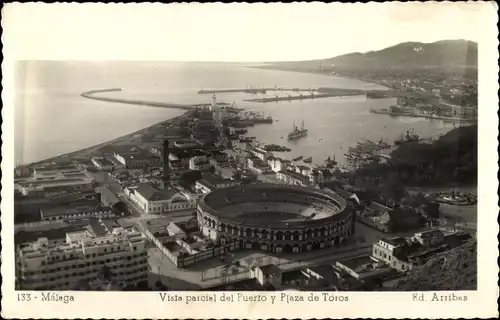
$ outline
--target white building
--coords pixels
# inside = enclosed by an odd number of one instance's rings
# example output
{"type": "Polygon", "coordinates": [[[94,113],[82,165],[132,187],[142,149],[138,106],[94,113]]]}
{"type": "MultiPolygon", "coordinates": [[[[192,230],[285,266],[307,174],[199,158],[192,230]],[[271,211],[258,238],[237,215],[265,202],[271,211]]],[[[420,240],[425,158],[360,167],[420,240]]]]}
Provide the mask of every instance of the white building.
{"type": "Polygon", "coordinates": [[[99,237],[94,237],[86,230],[67,233],[65,243],[56,245],[50,244],[46,238],[41,238],[25,247],[19,250],[17,259],[16,272],[18,282],[21,290],[69,290],[73,289],[83,282],[91,282],[96,278],[104,266],[108,266],[112,274],[112,281],[126,285],[132,285],[147,280],[148,266],[147,244],[146,239],[142,234],[134,230],[129,231],[119,227],[113,229],[110,234],[99,237]]]}
{"type": "Polygon", "coordinates": [[[175,189],[159,190],[149,184],[142,184],[129,192],[129,197],[142,209],[144,213],[151,214],[159,214],[172,211],[192,209],[196,207],[196,202],[188,199],[181,193],[175,189]]]}
{"type": "Polygon", "coordinates": [[[269,284],[274,286],[275,288],[281,286],[282,282],[282,270],[277,266],[273,264],[261,266],[256,266],[250,269],[250,276],[255,279],[260,283],[258,284],[264,285],[269,284]]]}
{"type": "Polygon", "coordinates": [[[189,159],[189,169],[192,170],[197,170],[202,172],[207,171],[210,169],[210,164],[208,155],[204,154],[202,155],[198,155],[194,156],[189,159]]]}
{"type": "Polygon", "coordinates": [[[379,240],[379,242],[373,244],[373,249],[372,253],[373,257],[385,263],[395,269],[401,271],[407,271],[411,268],[411,264],[402,260],[397,257],[399,253],[403,251],[406,246],[408,246],[408,243],[406,239],[399,237],[393,237],[395,238],[383,239],[379,240]]]}

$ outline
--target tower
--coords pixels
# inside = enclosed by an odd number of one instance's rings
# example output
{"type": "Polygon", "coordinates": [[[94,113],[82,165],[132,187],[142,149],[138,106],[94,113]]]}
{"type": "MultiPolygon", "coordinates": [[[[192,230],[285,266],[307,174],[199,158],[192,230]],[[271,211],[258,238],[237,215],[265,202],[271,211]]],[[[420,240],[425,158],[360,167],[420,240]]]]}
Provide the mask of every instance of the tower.
{"type": "Polygon", "coordinates": [[[170,176],[169,155],[169,140],[164,140],[163,143],[163,172],[162,181],[161,185],[162,189],[167,189],[170,183],[170,176]]]}
{"type": "Polygon", "coordinates": [[[211,108],[212,113],[213,121],[215,128],[219,130],[221,133],[222,125],[222,114],[220,108],[217,103],[215,93],[212,98],[212,104],[210,110],[211,108]]]}

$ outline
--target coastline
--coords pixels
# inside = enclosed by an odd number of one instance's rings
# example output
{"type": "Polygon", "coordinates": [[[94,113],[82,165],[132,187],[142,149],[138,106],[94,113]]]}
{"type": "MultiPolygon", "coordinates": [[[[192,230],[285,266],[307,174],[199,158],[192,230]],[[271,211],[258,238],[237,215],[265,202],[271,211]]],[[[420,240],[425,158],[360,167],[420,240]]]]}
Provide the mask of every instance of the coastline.
{"type": "Polygon", "coordinates": [[[110,145],[119,144],[125,142],[130,142],[134,141],[133,137],[137,135],[142,135],[146,133],[151,129],[159,127],[173,122],[184,118],[190,114],[193,110],[188,110],[180,115],[172,118],[166,119],[150,126],[148,126],[133,132],[117,138],[110,140],[85,148],[55,156],[46,159],[31,163],[23,165],[21,166],[27,167],[36,165],[40,165],[60,160],[77,157],[89,157],[100,149],[110,145]]]}
{"type": "MultiPolygon", "coordinates": [[[[251,68],[269,70],[302,73],[319,75],[326,76],[331,76],[330,74],[322,73],[324,72],[319,72],[312,70],[289,69],[283,68],[279,68],[271,66],[247,66],[247,68],[251,68]]],[[[375,84],[386,88],[389,90],[393,89],[393,88],[386,84],[376,82],[371,80],[358,78],[351,76],[343,75],[339,75],[335,74],[334,76],[338,78],[342,78],[346,79],[355,80],[367,83],[375,84]]]]}

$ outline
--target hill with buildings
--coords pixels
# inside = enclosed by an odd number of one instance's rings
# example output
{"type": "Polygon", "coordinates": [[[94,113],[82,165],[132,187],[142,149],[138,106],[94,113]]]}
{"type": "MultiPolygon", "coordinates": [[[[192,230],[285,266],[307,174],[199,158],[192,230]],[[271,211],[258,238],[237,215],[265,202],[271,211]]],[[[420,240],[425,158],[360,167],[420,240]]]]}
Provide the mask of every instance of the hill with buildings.
{"type": "Polygon", "coordinates": [[[368,70],[427,69],[442,68],[452,70],[463,68],[469,68],[476,69],[478,64],[478,54],[477,43],[465,40],[444,40],[431,43],[411,42],[407,42],[376,51],[371,51],[364,53],[356,52],[335,57],[317,60],[271,63],[268,68],[277,69],[299,71],[321,71],[368,70]]]}
{"type": "Polygon", "coordinates": [[[394,190],[400,190],[403,185],[412,186],[433,186],[453,184],[466,184],[477,183],[477,125],[455,128],[431,143],[422,143],[418,142],[403,144],[392,152],[390,160],[387,164],[383,163],[370,163],[351,173],[349,178],[353,181],[361,181],[367,184],[372,184],[374,188],[378,188],[380,183],[394,185],[394,190]]]}

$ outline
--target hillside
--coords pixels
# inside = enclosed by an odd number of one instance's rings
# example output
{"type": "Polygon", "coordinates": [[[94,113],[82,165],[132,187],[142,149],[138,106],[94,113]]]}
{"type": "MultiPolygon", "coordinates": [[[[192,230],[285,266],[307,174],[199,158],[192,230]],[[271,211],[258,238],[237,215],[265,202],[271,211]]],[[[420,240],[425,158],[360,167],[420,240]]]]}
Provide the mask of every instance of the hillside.
{"type": "Polygon", "coordinates": [[[412,270],[400,284],[394,289],[404,291],[433,291],[444,290],[448,291],[463,290],[477,290],[477,245],[476,241],[471,241],[448,252],[439,255],[433,258],[425,264],[412,270]]]}
{"type": "Polygon", "coordinates": [[[349,70],[406,69],[445,68],[446,69],[469,68],[477,68],[478,60],[477,43],[465,40],[444,40],[431,43],[409,42],[403,43],[377,51],[372,51],[364,53],[351,53],[335,57],[318,60],[273,63],[269,65],[269,68],[303,71],[308,71],[317,70],[321,67],[324,69],[329,69],[338,71],[349,70]]]}
{"type": "Polygon", "coordinates": [[[477,124],[453,129],[432,143],[410,143],[402,145],[392,152],[389,164],[374,163],[366,165],[352,173],[351,180],[361,179],[366,182],[370,182],[376,186],[381,183],[385,183],[389,181],[396,181],[405,185],[417,186],[446,185],[454,183],[463,184],[475,183],[477,179],[477,124]]]}

